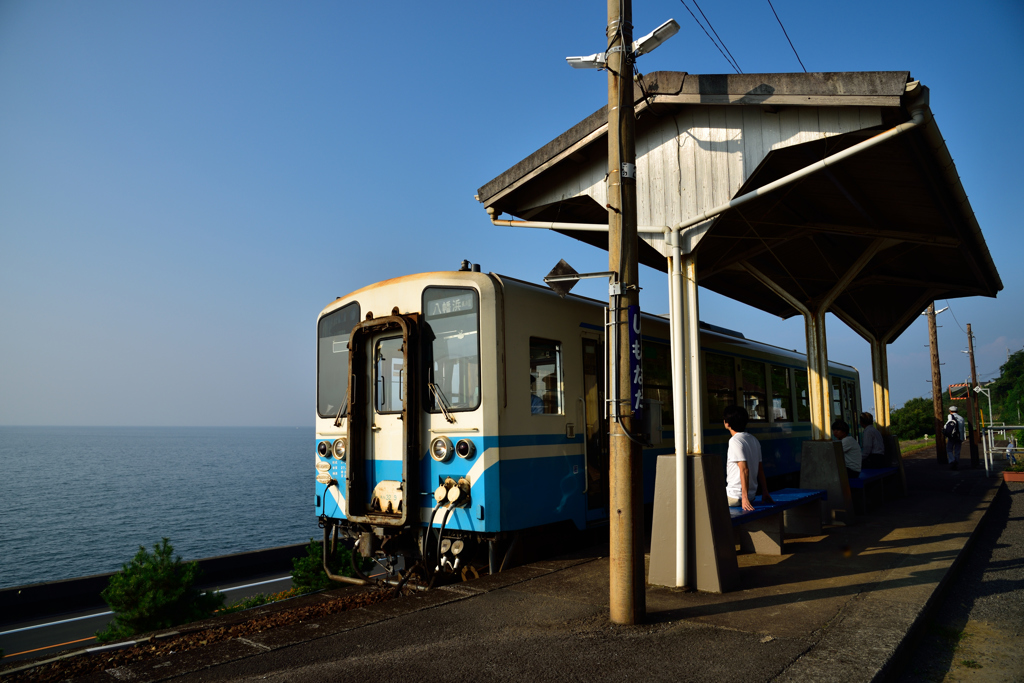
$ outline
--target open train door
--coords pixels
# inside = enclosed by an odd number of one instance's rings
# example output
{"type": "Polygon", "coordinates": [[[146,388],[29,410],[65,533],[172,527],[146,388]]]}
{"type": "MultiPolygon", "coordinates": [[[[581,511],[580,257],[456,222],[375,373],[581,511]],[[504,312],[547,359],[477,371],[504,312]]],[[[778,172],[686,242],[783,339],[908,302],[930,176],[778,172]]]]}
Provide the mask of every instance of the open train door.
{"type": "Polygon", "coordinates": [[[609,497],[609,427],[605,409],[605,361],[603,340],[599,335],[586,333],[582,337],[583,378],[583,418],[586,478],[587,521],[608,519],[609,497]]]}
{"type": "Polygon", "coordinates": [[[402,526],[406,524],[409,506],[417,508],[416,486],[419,448],[418,370],[418,315],[398,315],[396,310],[391,316],[365,320],[353,329],[349,344],[350,351],[349,366],[348,475],[346,479],[346,498],[348,502],[348,520],[385,526],[402,526]]]}

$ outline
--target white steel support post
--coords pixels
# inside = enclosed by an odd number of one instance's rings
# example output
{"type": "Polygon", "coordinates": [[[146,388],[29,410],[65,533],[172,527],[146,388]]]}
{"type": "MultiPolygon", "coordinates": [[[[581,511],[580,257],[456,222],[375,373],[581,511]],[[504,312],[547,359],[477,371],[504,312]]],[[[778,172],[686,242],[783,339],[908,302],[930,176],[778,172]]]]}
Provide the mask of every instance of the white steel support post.
{"type": "Polygon", "coordinates": [[[671,280],[670,319],[672,366],[674,444],[676,458],[675,471],[676,503],[675,517],[676,570],[675,581],[677,587],[691,585],[688,568],[687,509],[687,488],[686,445],[687,423],[685,380],[686,364],[683,317],[683,286],[682,259],[678,233],[671,233],[671,280]]]}

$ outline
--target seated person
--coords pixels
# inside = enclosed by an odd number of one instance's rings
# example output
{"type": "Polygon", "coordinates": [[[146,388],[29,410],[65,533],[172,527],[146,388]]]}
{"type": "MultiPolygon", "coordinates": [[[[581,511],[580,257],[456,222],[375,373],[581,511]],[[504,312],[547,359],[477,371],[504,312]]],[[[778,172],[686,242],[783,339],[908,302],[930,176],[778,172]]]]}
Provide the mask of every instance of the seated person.
{"type": "Polygon", "coordinates": [[[862,436],[863,466],[870,468],[883,468],[890,465],[885,455],[884,441],[880,432],[875,428],[872,414],[868,412],[863,412],[859,420],[863,431],[862,436]]]}
{"type": "Polygon", "coordinates": [[[855,438],[849,435],[849,424],[842,419],[838,419],[833,422],[832,427],[833,437],[841,441],[843,449],[845,463],[849,480],[859,478],[862,466],[862,451],[855,438]]]}
{"type": "Polygon", "coordinates": [[[759,483],[761,487],[762,503],[769,504],[773,502],[769,494],[762,465],[761,448],[756,438],[745,431],[749,417],[747,411],[741,407],[733,405],[726,407],[723,412],[723,423],[731,435],[728,445],[727,468],[727,498],[729,507],[741,506],[746,511],[754,511],[753,503],[754,493],[759,483]]]}

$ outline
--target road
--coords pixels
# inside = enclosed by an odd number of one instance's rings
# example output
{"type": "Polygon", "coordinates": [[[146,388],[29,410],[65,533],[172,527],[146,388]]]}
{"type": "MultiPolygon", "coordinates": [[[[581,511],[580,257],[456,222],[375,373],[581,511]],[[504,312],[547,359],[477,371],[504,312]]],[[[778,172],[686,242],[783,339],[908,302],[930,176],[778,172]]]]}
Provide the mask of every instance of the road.
{"type": "MultiPolygon", "coordinates": [[[[94,634],[105,627],[113,618],[112,612],[100,609],[63,614],[6,626],[4,631],[0,631],[0,646],[4,653],[4,662],[42,656],[65,649],[75,649],[97,645],[94,634]]],[[[291,575],[250,578],[246,581],[209,587],[226,593],[229,604],[259,593],[273,593],[286,590],[291,587],[291,575]]]]}

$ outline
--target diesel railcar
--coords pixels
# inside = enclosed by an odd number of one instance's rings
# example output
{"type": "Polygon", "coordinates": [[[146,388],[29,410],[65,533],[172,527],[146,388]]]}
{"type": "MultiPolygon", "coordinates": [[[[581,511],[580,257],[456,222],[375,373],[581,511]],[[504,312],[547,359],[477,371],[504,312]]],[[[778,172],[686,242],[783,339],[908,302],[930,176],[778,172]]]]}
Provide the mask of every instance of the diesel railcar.
{"type": "MultiPolygon", "coordinates": [[[[317,320],[316,511],[326,531],[355,545],[361,555],[372,558],[389,574],[457,572],[488,564],[492,572],[500,566],[494,552],[524,530],[561,523],[581,529],[605,523],[608,517],[608,426],[605,407],[604,302],[571,295],[563,299],[547,287],[471,269],[416,274],[376,283],[333,301],[317,320]]],[[[706,451],[724,453],[728,436],[721,422],[722,409],[729,404],[745,405],[752,418],[748,429],[761,441],[768,479],[778,481],[799,470],[800,443],[810,437],[805,355],[747,339],[741,333],[701,324],[706,451]]],[[[652,501],[656,456],[672,452],[672,402],[668,324],[664,316],[642,316],[642,371],[649,426],[643,453],[645,499],[652,501]]],[[[859,376],[853,367],[830,362],[833,413],[857,425],[859,376]]]]}

